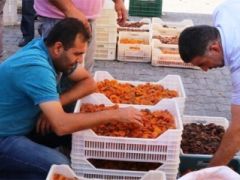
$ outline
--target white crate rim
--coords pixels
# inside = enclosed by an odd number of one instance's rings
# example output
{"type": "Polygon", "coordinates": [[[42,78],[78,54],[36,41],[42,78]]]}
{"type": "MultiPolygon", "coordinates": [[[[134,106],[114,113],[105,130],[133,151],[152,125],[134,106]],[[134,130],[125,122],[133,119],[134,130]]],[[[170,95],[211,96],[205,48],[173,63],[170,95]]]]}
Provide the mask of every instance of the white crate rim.
{"type": "MultiPolygon", "coordinates": [[[[155,84],[160,84],[164,86],[164,82],[166,82],[170,80],[173,81],[174,78],[176,80],[175,84],[178,84],[180,88],[179,88],[181,92],[180,91],[181,96],[175,98],[186,98],[186,94],[183,85],[183,83],[180,76],[178,75],[168,75],[163,78],[160,80],[155,82],[137,81],[128,81],[115,79],[109,72],[105,71],[96,71],[94,75],[94,79],[97,83],[98,82],[102,81],[106,79],[111,80],[116,80],[120,83],[128,83],[132,84],[136,86],[136,85],[148,83],[155,84]]],[[[171,99],[176,99],[174,98],[173,98],[171,99]]]]}
{"type": "MultiPolygon", "coordinates": [[[[135,81],[127,81],[115,79],[109,72],[105,71],[96,71],[94,75],[94,80],[97,82],[102,81],[106,79],[111,80],[116,80],[120,83],[128,83],[132,84],[136,86],[136,85],[148,83],[157,84],[163,85],[164,88],[172,89],[172,90],[174,89],[170,87],[174,86],[178,88],[176,89],[173,90],[177,90],[179,94],[179,96],[174,98],[169,99],[170,100],[176,100],[180,109],[181,114],[183,114],[185,103],[186,96],[182,80],[180,76],[178,75],[168,75],[156,82],[135,81]],[[169,83],[170,82],[172,83],[169,83]]],[[[169,100],[167,99],[169,98],[165,98],[162,100],[166,99],[169,100]]],[[[105,95],[104,96],[107,98],[105,95]]]]}
{"type": "MultiPolygon", "coordinates": [[[[121,175],[128,176],[143,176],[141,179],[141,180],[145,180],[143,177],[148,173],[151,171],[145,172],[147,171],[139,171],[123,170],[105,169],[99,168],[95,168],[87,159],[83,158],[81,160],[74,162],[72,162],[72,166],[75,171],[81,170],[82,172],[93,171],[97,174],[98,173],[110,173],[115,175],[116,176],[123,176],[121,175]],[[77,166],[79,167],[76,167],[77,166]]],[[[180,162],[180,160],[177,161],[173,163],[168,163],[162,164],[158,169],[157,167],[156,171],[161,171],[168,175],[172,175],[176,176],[178,171],[178,167],[180,162]],[[170,166],[170,169],[169,167],[167,168],[164,166],[170,166]]],[[[145,179],[147,180],[149,179],[145,179]]]]}

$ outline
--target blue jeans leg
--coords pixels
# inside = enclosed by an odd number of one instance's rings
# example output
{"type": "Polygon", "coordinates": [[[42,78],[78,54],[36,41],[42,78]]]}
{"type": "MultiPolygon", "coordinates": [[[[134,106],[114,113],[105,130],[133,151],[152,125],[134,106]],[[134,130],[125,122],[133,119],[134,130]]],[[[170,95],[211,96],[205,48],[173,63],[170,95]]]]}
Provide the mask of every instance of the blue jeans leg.
{"type": "Polygon", "coordinates": [[[18,180],[20,179],[29,180],[33,179],[36,180],[45,179],[52,164],[70,164],[69,160],[65,156],[59,152],[55,150],[42,145],[36,143],[30,140],[24,136],[12,136],[4,138],[0,138],[0,179],[14,179],[18,180]]]}

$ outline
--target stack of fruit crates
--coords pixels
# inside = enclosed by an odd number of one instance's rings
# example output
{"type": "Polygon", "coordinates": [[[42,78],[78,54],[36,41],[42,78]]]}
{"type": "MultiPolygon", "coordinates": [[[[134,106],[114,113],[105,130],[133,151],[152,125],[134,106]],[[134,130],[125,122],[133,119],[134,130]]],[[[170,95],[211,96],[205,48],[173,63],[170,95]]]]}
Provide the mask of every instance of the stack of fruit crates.
{"type": "Polygon", "coordinates": [[[133,32],[125,31],[121,31],[119,33],[118,44],[118,48],[117,59],[120,61],[141,62],[150,62],[151,60],[151,33],[149,32],[133,32]]]}
{"type": "MultiPolygon", "coordinates": [[[[57,180],[64,179],[73,179],[84,180],[88,180],[88,178],[78,177],[68,165],[52,165],[50,169],[47,177],[46,180],[50,180],[59,179],[57,180]],[[58,176],[58,178],[55,177],[58,176]]],[[[166,180],[166,176],[164,172],[160,171],[149,171],[148,173],[141,178],[141,180],[166,180]]]]}
{"type": "MultiPolygon", "coordinates": [[[[168,180],[175,180],[178,172],[181,136],[182,132],[182,121],[176,102],[173,100],[164,100],[154,106],[134,105],[129,105],[119,104],[119,107],[123,107],[132,106],[138,109],[149,109],[150,111],[163,110],[167,110],[174,116],[176,129],[169,129],[155,139],[143,138],[114,137],[110,136],[102,136],[98,135],[91,129],[80,131],[72,134],[72,148],[71,157],[72,167],[78,176],[82,177],[104,179],[139,179],[147,174],[148,170],[143,170],[139,171],[128,168],[130,164],[136,166],[151,168],[165,172],[166,176],[168,180]],[[104,162],[115,163],[119,164],[126,163],[122,170],[101,168],[101,166],[104,162]]],[[[107,98],[99,97],[99,94],[93,94],[78,101],[75,110],[76,113],[78,113],[82,105],[88,103],[98,105],[103,104],[106,106],[114,105],[107,98]]]]}
{"type": "MultiPolygon", "coordinates": [[[[180,146],[182,130],[183,128],[181,119],[184,107],[185,98],[186,98],[182,83],[178,76],[170,75],[158,82],[153,82],[156,84],[160,84],[167,88],[177,90],[179,94],[179,97],[171,99],[164,99],[154,105],[143,105],[123,104],[119,104],[119,107],[125,107],[132,106],[140,110],[145,109],[149,109],[149,111],[166,110],[172,114],[174,118],[174,123],[175,129],[168,129],[156,138],[144,138],[122,137],[99,135],[95,133],[92,129],[89,129],[73,133],[72,140],[71,160],[73,169],[78,176],[86,178],[107,179],[126,179],[135,180],[140,179],[145,176],[150,172],[149,170],[163,171],[166,175],[167,180],[175,180],[177,176],[179,165],[180,146]],[[117,163],[117,167],[109,166],[117,163]],[[181,106],[181,111],[179,106],[181,106]]],[[[79,112],[82,105],[88,103],[98,105],[103,104],[106,106],[111,106],[114,104],[104,94],[98,93],[94,93],[78,101],[75,108],[75,113],[79,112]]],[[[114,79],[109,73],[100,71],[95,73],[94,79],[98,82],[107,79],[114,79]]],[[[129,83],[136,85],[144,84],[147,82],[125,81],[116,80],[120,83],[129,83]]]]}
{"type": "Polygon", "coordinates": [[[192,68],[197,68],[192,65],[188,63],[185,63],[182,61],[178,51],[178,38],[180,34],[185,28],[193,25],[192,21],[188,19],[178,22],[165,22],[163,21],[159,18],[152,18],[152,61],[151,61],[153,66],[164,66],[171,67],[192,68]]]}
{"type": "Polygon", "coordinates": [[[117,15],[114,9],[114,7],[111,8],[107,7],[109,8],[104,8],[101,13],[101,15],[96,21],[96,48],[94,56],[96,60],[115,60],[116,58],[116,53],[117,33],[117,15]]]}

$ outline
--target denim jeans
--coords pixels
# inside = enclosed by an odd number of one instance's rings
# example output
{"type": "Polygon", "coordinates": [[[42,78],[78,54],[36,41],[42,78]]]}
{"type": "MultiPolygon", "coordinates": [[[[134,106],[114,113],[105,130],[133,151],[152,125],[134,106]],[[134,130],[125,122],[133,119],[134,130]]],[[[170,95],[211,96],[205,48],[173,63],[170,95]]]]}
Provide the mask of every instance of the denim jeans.
{"type": "Polygon", "coordinates": [[[34,37],[34,27],[35,13],[36,15],[34,8],[33,9],[34,1],[35,0],[22,0],[22,12],[21,27],[21,31],[23,35],[23,38],[27,41],[29,41],[33,39],[34,37]]]}
{"type": "Polygon", "coordinates": [[[32,141],[28,138],[24,136],[11,136],[7,137],[1,137],[0,140],[0,180],[4,180],[8,179],[15,180],[41,180],[45,179],[52,164],[70,164],[69,160],[62,154],[56,150],[36,143],[32,141]]]}

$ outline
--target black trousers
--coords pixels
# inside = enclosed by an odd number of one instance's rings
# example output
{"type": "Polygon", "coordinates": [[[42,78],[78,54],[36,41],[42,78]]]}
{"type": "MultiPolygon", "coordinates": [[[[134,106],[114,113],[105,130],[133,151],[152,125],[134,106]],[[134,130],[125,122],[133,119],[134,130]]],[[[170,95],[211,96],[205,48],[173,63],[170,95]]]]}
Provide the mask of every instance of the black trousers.
{"type": "Polygon", "coordinates": [[[34,27],[35,13],[36,15],[34,8],[33,9],[34,1],[35,0],[22,0],[22,14],[21,25],[21,29],[23,36],[24,39],[28,41],[32,40],[34,37],[34,27]]]}

